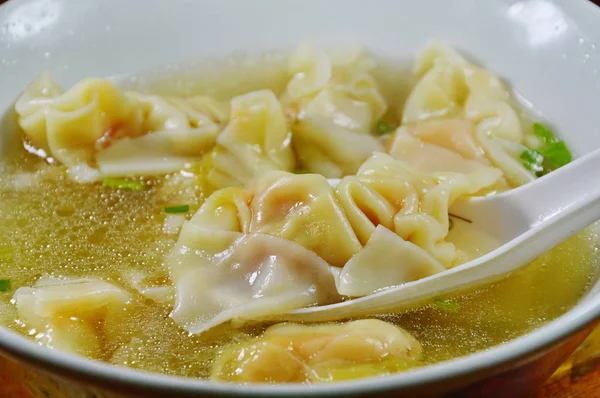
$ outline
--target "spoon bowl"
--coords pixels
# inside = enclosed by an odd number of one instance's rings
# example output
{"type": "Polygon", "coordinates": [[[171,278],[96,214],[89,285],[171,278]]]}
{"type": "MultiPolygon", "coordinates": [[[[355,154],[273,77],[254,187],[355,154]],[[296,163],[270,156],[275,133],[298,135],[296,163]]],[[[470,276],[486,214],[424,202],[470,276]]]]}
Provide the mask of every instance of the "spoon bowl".
{"type": "MultiPolygon", "coordinates": [[[[465,199],[456,202],[450,210],[453,215],[470,220],[480,229],[496,239],[501,244],[498,248],[474,260],[448,270],[411,282],[379,290],[367,296],[334,304],[304,308],[271,317],[269,319],[296,321],[330,321],[360,316],[390,313],[428,301],[434,297],[454,293],[480,283],[496,280],[526,265],[539,256],[600,218],[600,186],[597,175],[591,171],[600,170],[600,148],[565,166],[521,187],[500,194],[465,199]]],[[[330,180],[330,185],[336,186],[339,180],[330,180]]]]}

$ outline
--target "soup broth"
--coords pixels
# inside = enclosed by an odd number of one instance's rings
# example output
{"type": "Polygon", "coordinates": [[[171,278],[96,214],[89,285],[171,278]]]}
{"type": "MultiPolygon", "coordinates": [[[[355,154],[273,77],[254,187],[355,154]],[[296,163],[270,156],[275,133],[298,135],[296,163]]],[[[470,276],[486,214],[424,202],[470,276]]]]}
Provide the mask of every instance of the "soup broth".
{"type": "MultiPolygon", "coordinates": [[[[65,165],[54,159],[49,163],[20,148],[15,156],[3,161],[0,172],[0,279],[10,281],[10,288],[0,294],[0,324],[26,336],[44,346],[66,350],[111,364],[179,376],[210,378],[217,358],[228,348],[256,342],[272,323],[253,323],[250,327],[224,322],[199,333],[192,333],[178,325],[170,315],[173,309],[172,293],[153,296],[149,289],[170,286],[174,281],[165,264],[179,238],[180,224],[194,215],[215,189],[204,178],[214,164],[205,158],[182,171],[160,176],[142,176],[135,179],[144,189],[121,189],[97,183],[80,183],[72,180],[65,165]],[[130,300],[117,315],[84,320],[77,314],[63,314],[60,321],[68,332],[80,336],[92,333],[100,337],[91,344],[65,345],[54,340],[47,330],[39,330],[20,316],[13,298],[17,288],[32,286],[41,278],[49,276],[64,279],[90,278],[105,281],[126,291],[130,300]],[[184,213],[176,214],[164,210],[175,205],[189,206],[184,213]]],[[[596,231],[593,227],[571,238],[524,268],[495,283],[473,289],[455,297],[438,297],[427,305],[394,314],[372,316],[407,330],[422,346],[422,359],[404,367],[424,366],[489,348],[529,332],[568,311],[584,294],[594,279],[598,268],[596,231]]],[[[151,82],[129,81],[130,86],[161,94],[189,96],[207,94],[226,99],[254,90],[269,88],[279,97],[283,94],[292,75],[287,70],[287,56],[272,56],[257,63],[242,63],[220,74],[178,71],[180,77],[151,82]]],[[[414,83],[407,69],[379,62],[372,74],[389,106],[381,117],[388,125],[402,125],[402,109],[414,83]]],[[[481,256],[498,246],[496,241],[477,230],[477,224],[450,216],[451,222],[445,241],[454,244],[463,257],[462,262],[481,256]]],[[[525,113],[519,109],[518,114],[524,126],[532,125],[525,113]]],[[[299,174],[307,172],[297,164],[294,171],[299,174]]],[[[363,377],[360,371],[351,377],[363,377]]]]}

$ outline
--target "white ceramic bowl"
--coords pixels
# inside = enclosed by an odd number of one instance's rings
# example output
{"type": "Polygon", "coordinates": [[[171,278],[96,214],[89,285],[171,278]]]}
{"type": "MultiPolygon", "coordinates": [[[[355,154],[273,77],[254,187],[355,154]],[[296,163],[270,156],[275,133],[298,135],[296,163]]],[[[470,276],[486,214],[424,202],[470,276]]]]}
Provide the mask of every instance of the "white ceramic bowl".
{"type": "MultiPolygon", "coordinates": [[[[77,0],[12,0],[0,8],[0,110],[8,109],[28,82],[43,69],[48,69],[65,86],[88,76],[114,76],[134,73],[162,65],[223,56],[241,50],[252,52],[291,48],[305,37],[323,44],[361,44],[378,53],[392,58],[409,59],[431,38],[442,39],[503,76],[557,127],[573,150],[580,155],[600,146],[600,9],[585,0],[285,0],[77,0]]],[[[197,396],[238,394],[260,396],[284,395],[295,396],[392,394],[437,395],[461,389],[460,396],[485,394],[491,396],[522,395],[543,381],[583,338],[589,325],[600,316],[600,283],[596,285],[577,306],[557,320],[525,336],[498,347],[451,361],[382,378],[320,386],[249,386],[221,385],[118,368],[42,348],[10,331],[0,328],[0,349],[23,366],[39,380],[48,380],[54,387],[68,389],[67,396],[89,396],[93,390],[99,396],[113,396],[109,391],[134,393],[143,396],[197,396]]]]}

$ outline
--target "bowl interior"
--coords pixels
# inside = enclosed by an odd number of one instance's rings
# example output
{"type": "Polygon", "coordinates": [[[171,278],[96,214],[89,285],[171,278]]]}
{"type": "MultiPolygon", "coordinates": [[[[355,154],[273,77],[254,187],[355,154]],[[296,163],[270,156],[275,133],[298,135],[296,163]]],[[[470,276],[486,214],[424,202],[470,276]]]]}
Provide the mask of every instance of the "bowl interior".
{"type": "Polygon", "coordinates": [[[49,69],[59,82],[67,86],[87,76],[110,76],[134,73],[160,65],[221,56],[238,51],[257,52],[292,47],[305,38],[320,44],[360,44],[377,53],[403,60],[411,59],[431,39],[443,40],[507,79],[523,97],[552,121],[580,155],[600,145],[600,136],[592,130],[600,121],[597,105],[600,94],[600,48],[596,47],[594,31],[585,24],[578,25],[580,14],[597,13],[585,0],[566,1],[532,0],[517,1],[497,0],[492,1],[462,0],[450,3],[440,0],[403,1],[375,0],[367,4],[360,0],[332,0],[324,4],[315,0],[291,0],[284,2],[273,0],[240,1],[132,0],[125,4],[118,0],[107,0],[100,3],[90,0],[80,0],[74,4],[66,0],[17,0],[2,7],[0,14],[1,82],[0,109],[5,109],[29,81],[42,70],[49,69]]]}

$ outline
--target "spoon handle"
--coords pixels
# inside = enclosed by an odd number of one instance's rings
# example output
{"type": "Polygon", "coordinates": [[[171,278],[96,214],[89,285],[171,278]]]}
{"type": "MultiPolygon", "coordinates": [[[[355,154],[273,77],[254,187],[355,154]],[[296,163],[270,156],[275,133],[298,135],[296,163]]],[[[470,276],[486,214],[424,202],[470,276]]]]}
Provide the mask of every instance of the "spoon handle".
{"type": "Polygon", "coordinates": [[[457,202],[453,210],[474,218],[484,231],[500,231],[498,237],[505,240],[501,247],[477,259],[444,272],[377,292],[367,296],[331,305],[298,309],[286,314],[279,314],[272,319],[294,321],[330,321],[351,317],[393,312],[425,302],[435,296],[450,294],[474,285],[499,278],[520,267],[600,218],[600,175],[596,174],[600,169],[600,150],[596,150],[533,182],[511,191],[496,195],[457,202]]]}
{"type": "Polygon", "coordinates": [[[524,210],[524,214],[531,228],[543,223],[554,222],[567,217],[571,217],[574,212],[585,211],[587,217],[584,216],[582,222],[588,223],[579,227],[583,228],[600,218],[600,213],[592,210],[600,200],[600,148],[544,176],[529,184],[518,188],[513,191],[514,200],[520,203],[519,207],[524,210]]]}
{"type": "Polygon", "coordinates": [[[487,231],[493,231],[493,235],[499,240],[499,244],[506,243],[532,229],[544,229],[566,220],[572,234],[600,219],[600,211],[597,207],[600,200],[600,148],[530,183],[506,192],[491,196],[474,198],[464,201],[458,201],[451,208],[452,213],[471,220],[476,220],[479,227],[487,231]],[[577,219],[569,219],[576,215],[577,219]]]}

